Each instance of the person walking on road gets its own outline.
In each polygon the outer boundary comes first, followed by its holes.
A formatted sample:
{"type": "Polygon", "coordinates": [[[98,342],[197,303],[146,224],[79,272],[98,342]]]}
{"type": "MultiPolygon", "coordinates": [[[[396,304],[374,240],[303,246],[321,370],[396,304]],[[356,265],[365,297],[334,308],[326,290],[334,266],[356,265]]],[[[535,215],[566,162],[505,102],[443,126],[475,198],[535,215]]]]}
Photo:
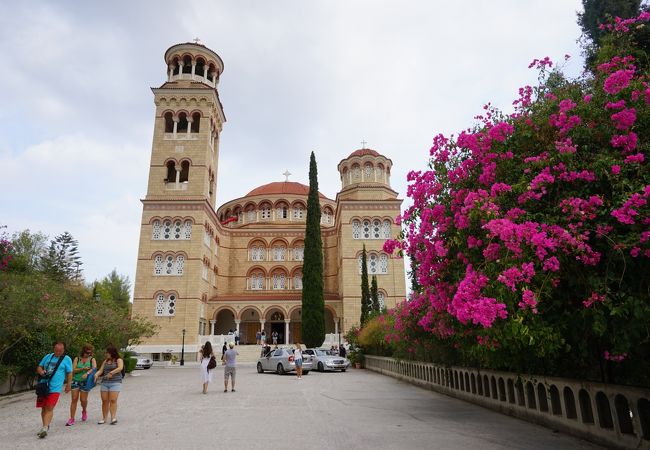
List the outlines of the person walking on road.
{"type": "Polygon", "coordinates": [[[294,360],[296,369],[297,379],[302,379],[302,365],[303,361],[301,344],[298,342],[295,343],[296,348],[294,351],[294,360]]]}
{"type": "Polygon", "coordinates": [[[93,358],[93,346],[89,344],[85,344],[82,348],[80,355],[73,360],[73,372],[70,411],[70,417],[65,426],[71,426],[75,424],[75,417],[78,403],[80,399],[82,409],[81,420],[85,422],[87,419],[87,409],[89,389],[87,387],[87,380],[89,375],[93,376],[93,370],[97,370],[97,364],[95,358],[93,358]]]}
{"type": "Polygon", "coordinates": [[[225,352],[224,356],[225,360],[224,377],[224,392],[227,392],[228,388],[228,378],[231,377],[231,392],[235,392],[236,368],[236,358],[239,354],[234,348],[234,342],[229,342],[229,349],[225,352]]]}
{"type": "Polygon", "coordinates": [[[95,382],[101,375],[102,379],[101,390],[100,388],[102,403],[102,419],[97,424],[105,424],[110,411],[111,418],[110,425],[117,425],[117,401],[122,388],[122,370],[124,366],[124,362],[119,356],[117,349],[113,346],[107,346],[103,362],[99,370],[95,375],[95,382]]]}
{"type": "Polygon", "coordinates": [[[216,365],[216,360],[214,360],[214,356],[211,344],[208,340],[205,344],[201,350],[201,371],[203,383],[203,394],[207,394],[208,388],[209,383],[211,383],[213,378],[213,374],[212,370],[216,365]]]}
{"type": "Polygon", "coordinates": [[[70,392],[72,383],[72,361],[69,356],[65,355],[65,344],[62,342],[56,342],[53,347],[53,352],[48,354],[43,357],[38,366],[36,372],[40,378],[39,383],[48,383],[47,392],[44,396],[37,396],[36,407],[41,409],[41,413],[42,427],[36,435],[40,438],[46,438],[53,416],[53,412],[59,398],[65,382],[65,393],[70,392]]]}

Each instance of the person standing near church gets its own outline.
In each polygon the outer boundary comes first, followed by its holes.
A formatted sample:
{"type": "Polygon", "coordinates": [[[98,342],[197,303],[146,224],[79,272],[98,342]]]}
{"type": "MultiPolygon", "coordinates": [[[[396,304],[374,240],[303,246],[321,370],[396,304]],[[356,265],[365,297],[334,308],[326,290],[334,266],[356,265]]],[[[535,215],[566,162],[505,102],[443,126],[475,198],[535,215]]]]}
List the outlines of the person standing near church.
{"type": "Polygon", "coordinates": [[[89,389],[86,387],[88,375],[93,376],[93,370],[97,370],[97,364],[95,358],[93,358],[93,346],[89,344],[85,344],[82,348],[80,355],[73,360],[73,374],[70,413],[70,417],[65,426],[73,426],[75,423],[75,418],[78,400],[80,400],[82,409],[81,420],[85,422],[87,419],[87,409],[89,389]]]}
{"type": "Polygon", "coordinates": [[[230,341],[229,345],[229,349],[225,352],[224,357],[225,361],[224,376],[224,392],[227,392],[228,388],[228,378],[231,377],[231,392],[235,392],[236,366],[236,356],[238,356],[238,352],[234,348],[234,343],[230,341]]]}
{"type": "Polygon", "coordinates": [[[213,374],[212,370],[208,365],[214,356],[211,344],[208,340],[201,350],[201,371],[203,383],[203,394],[207,394],[208,388],[209,383],[211,383],[213,378],[213,374]]]}
{"type": "Polygon", "coordinates": [[[46,438],[53,416],[53,412],[65,382],[65,393],[70,392],[72,383],[72,361],[69,356],[65,355],[65,344],[62,342],[56,342],[53,347],[53,352],[48,354],[43,357],[38,366],[36,372],[40,378],[48,377],[49,387],[47,395],[37,398],[36,407],[41,408],[41,413],[42,427],[36,435],[40,438],[46,438]]]}
{"type": "Polygon", "coordinates": [[[102,403],[102,420],[98,421],[100,425],[107,422],[109,411],[111,418],[110,425],[117,425],[117,401],[122,388],[122,378],[123,380],[122,370],[124,366],[124,360],[120,358],[117,349],[111,345],[106,348],[104,356],[104,360],[100,368],[95,375],[95,382],[101,375],[102,381],[100,391],[102,403]]]}
{"type": "Polygon", "coordinates": [[[294,361],[296,369],[297,379],[302,379],[302,362],[303,364],[302,349],[300,342],[296,342],[295,345],[296,347],[294,351],[294,361]]]}

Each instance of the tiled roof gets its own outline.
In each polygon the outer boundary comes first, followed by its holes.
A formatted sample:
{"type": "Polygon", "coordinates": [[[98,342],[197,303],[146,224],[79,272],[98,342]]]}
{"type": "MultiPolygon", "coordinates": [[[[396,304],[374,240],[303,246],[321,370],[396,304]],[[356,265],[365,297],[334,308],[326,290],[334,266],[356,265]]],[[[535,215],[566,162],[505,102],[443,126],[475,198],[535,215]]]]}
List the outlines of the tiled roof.
{"type": "Polygon", "coordinates": [[[380,155],[377,151],[370,149],[362,148],[364,149],[359,149],[353,152],[349,155],[349,157],[358,156],[363,156],[367,155],[376,156],[380,156],[380,155]]]}
{"type": "MultiPolygon", "coordinates": [[[[246,196],[264,195],[283,194],[289,194],[307,196],[309,192],[309,186],[296,182],[285,181],[283,182],[273,182],[258,187],[250,191],[246,196]]],[[[319,192],[319,197],[326,198],[323,194],[319,192]]]]}

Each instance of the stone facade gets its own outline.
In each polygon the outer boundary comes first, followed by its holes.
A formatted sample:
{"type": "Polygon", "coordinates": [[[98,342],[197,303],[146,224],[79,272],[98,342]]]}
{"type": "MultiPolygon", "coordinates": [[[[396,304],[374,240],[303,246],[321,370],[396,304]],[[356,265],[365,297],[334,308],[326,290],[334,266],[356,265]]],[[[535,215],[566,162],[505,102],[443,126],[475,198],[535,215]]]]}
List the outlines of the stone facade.
{"type": "MultiPolygon", "coordinates": [[[[156,110],[147,193],[144,200],[133,307],[133,315],[148,318],[159,326],[159,333],[136,347],[137,351],[154,355],[178,353],[183,343],[187,354],[195,354],[201,344],[211,336],[227,334],[231,330],[238,330],[243,343],[255,343],[255,332],[263,329],[268,336],[277,331],[280,343],[300,341],[301,282],[308,186],[288,181],[274,182],[253,189],[244,197],[226,202],[215,210],[219,152],[219,135],[226,120],[216,87],[224,65],[218,55],[201,44],[186,43],[173,46],[164,54],[168,69],[167,82],[153,90],[156,110]]],[[[391,160],[372,150],[364,148],[353,152],[337,165],[342,187],[333,200],[321,195],[321,227],[324,250],[324,281],[326,312],[326,333],[335,335],[358,323],[360,314],[360,275],[359,258],[364,243],[369,255],[369,274],[376,273],[382,302],[389,308],[405,297],[404,261],[385,254],[382,249],[385,239],[397,236],[401,228],[393,220],[399,214],[402,201],[390,187],[391,160]]]]}

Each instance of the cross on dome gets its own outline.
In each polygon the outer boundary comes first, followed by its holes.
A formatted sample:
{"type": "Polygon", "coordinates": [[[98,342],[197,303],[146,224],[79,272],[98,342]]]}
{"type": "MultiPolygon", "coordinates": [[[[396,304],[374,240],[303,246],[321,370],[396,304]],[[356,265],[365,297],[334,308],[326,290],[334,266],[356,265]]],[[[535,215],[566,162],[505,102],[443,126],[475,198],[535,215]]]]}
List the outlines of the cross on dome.
{"type": "Polygon", "coordinates": [[[367,148],[365,147],[367,143],[365,140],[362,140],[361,142],[362,146],[362,150],[363,149],[367,148]]]}
{"type": "Polygon", "coordinates": [[[196,44],[200,44],[201,41],[200,40],[197,36],[194,40],[193,38],[193,42],[196,44]]]}
{"type": "Polygon", "coordinates": [[[286,178],[285,182],[288,182],[289,181],[289,177],[291,174],[292,173],[288,171],[288,169],[281,175],[284,175],[286,178]]]}

